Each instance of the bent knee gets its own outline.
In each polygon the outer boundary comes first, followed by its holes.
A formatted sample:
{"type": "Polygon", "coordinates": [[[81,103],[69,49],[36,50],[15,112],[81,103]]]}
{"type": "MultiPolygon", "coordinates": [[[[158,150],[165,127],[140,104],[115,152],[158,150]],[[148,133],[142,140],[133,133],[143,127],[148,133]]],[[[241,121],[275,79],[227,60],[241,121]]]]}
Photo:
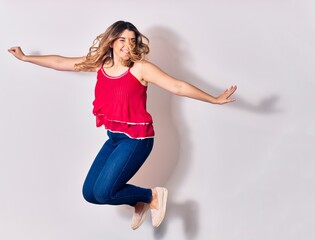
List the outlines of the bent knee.
{"type": "Polygon", "coordinates": [[[110,191],[102,190],[100,190],[94,189],[93,194],[96,201],[102,204],[111,204],[111,199],[113,199],[113,195],[109,193],[111,192],[110,191]]]}
{"type": "Polygon", "coordinates": [[[87,190],[83,188],[82,194],[84,199],[88,202],[91,203],[96,204],[100,204],[96,199],[94,196],[93,192],[89,190],[87,190]]]}
{"type": "Polygon", "coordinates": [[[85,200],[88,202],[96,204],[110,204],[112,203],[112,199],[114,199],[114,194],[112,194],[112,189],[110,188],[102,188],[95,186],[93,187],[95,188],[89,188],[83,187],[82,193],[85,200]]]}

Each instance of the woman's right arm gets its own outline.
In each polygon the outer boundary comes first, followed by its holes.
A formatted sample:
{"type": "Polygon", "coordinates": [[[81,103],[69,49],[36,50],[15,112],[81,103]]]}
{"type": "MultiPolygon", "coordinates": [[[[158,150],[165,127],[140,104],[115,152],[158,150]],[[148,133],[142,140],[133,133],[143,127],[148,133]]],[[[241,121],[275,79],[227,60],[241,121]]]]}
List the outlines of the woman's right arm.
{"type": "Polygon", "coordinates": [[[57,55],[25,55],[21,49],[20,47],[11,47],[11,48],[7,50],[18,59],[22,61],[32,63],[41,66],[61,71],[79,71],[75,69],[75,64],[85,61],[85,57],[65,57],[57,55]]]}

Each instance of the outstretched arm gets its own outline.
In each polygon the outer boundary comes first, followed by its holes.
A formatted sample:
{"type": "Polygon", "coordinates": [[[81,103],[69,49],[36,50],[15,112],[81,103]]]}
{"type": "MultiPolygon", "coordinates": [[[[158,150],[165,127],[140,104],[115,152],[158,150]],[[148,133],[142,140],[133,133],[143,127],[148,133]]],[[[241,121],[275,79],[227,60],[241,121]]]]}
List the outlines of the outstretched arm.
{"type": "Polygon", "coordinates": [[[235,101],[235,99],[230,99],[230,96],[236,91],[237,87],[233,86],[227,89],[217,97],[215,97],[188,83],[184,81],[176,79],[172,77],[164,72],[159,68],[151,63],[144,60],[142,68],[142,76],[145,81],[153,83],[164,89],[165,89],[175,94],[180,96],[184,96],[211,103],[216,104],[223,104],[235,101]]]}
{"type": "Polygon", "coordinates": [[[84,61],[85,57],[72,57],[74,58],[65,57],[57,55],[41,55],[43,56],[35,55],[25,55],[21,49],[20,47],[11,47],[11,48],[7,50],[18,59],[22,61],[32,63],[41,66],[61,71],[77,71],[75,68],[75,64],[79,63],[83,61],[84,61]]]}

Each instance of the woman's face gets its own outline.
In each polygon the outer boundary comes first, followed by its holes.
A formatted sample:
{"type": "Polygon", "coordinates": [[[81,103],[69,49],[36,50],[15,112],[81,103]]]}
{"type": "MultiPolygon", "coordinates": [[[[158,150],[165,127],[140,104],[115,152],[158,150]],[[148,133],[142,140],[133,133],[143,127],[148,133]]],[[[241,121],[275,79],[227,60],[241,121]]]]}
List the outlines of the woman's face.
{"type": "Polygon", "coordinates": [[[131,45],[129,44],[135,44],[136,42],[136,40],[135,33],[126,29],[120,35],[118,39],[116,39],[112,45],[114,57],[115,60],[128,60],[130,57],[130,53],[131,45]]]}

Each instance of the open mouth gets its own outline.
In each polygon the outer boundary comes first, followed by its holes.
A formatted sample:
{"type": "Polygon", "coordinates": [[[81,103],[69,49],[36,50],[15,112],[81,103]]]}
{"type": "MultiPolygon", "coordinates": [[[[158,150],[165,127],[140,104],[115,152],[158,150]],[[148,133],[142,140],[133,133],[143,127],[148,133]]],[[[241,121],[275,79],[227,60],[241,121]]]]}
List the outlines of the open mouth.
{"type": "Polygon", "coordinates": [[[129,50],[121,50],[121,52],[123,52],[125,54],[129,54],[129,50]]]}

